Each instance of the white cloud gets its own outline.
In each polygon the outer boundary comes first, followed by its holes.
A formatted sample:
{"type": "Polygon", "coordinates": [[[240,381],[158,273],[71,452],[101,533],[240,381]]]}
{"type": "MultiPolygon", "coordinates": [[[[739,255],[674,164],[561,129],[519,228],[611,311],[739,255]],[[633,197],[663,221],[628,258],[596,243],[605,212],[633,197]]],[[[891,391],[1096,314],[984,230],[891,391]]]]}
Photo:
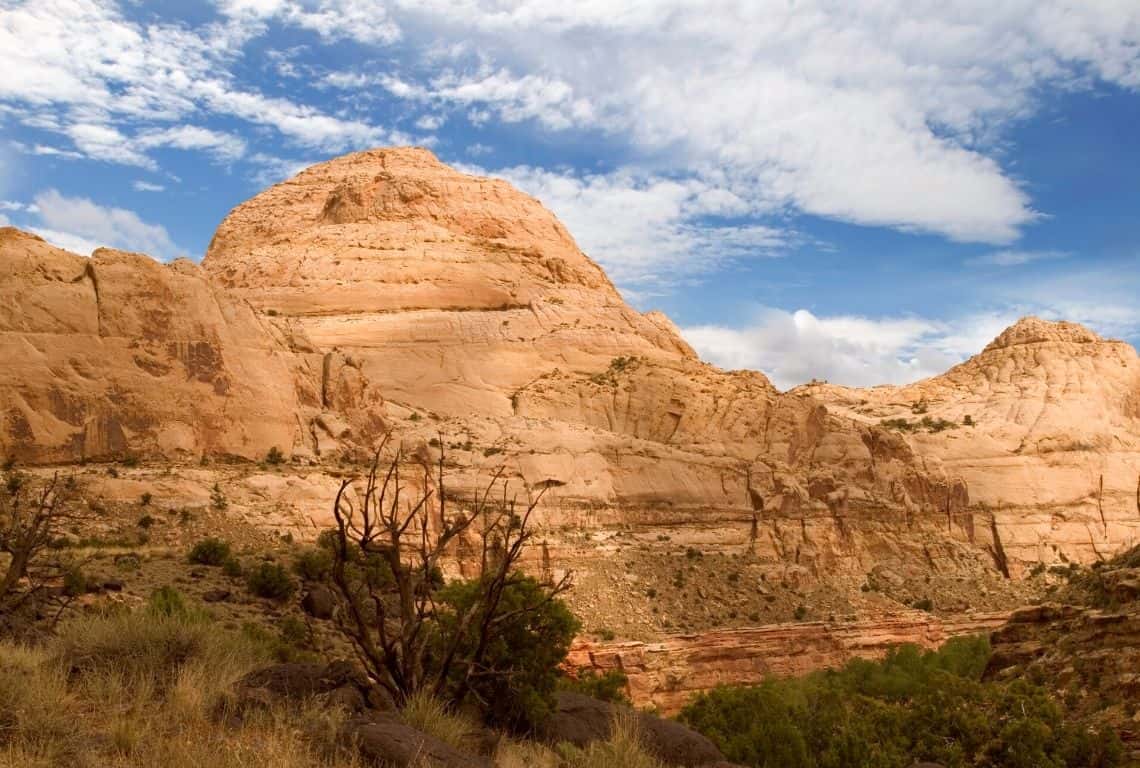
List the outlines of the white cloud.
{"type": "MultiPolygon", "coordinates": [[[[204,112],[211,116],[235,118],[276,132],[291,142],[332,151],[398,140],[400,136],[357,120],[330,115],[312,106],[248,89],[236,83],[230,67],[250,37],[259,32],[257,15],[191,29],[183,25],[125,19],[114,0],[30,0],[16,7],[0,7],[0,101],[20,123],[67,136],[82,156],[154,170],[156,163],[147,151],[161,146],[203,151],[226,163],[244,154],[244,139],[206,128],[171,124],[204,112]]],[[[305,25],[331,32],[331,15],[342,3],[326,4],[304,15],[305,25]]],[[[341,9],[340,19],[347,24],[358,15],[353,9],[341,9]]]]}
{"type": "Polygon", "coordinates": [[[760,4],[751,0],[662,0],[628,4],[528,0],[507,4],[494,0],[403,0],[390,15],[410,37],[431,39],[426,73],[389,79],[390,91],[402,98],[467,106],[475,119],[494,114],[507,121],[533,118],[552,128],[578,127],[599,130],[636,152],[640,163],[673,171],[727,169],[729,187],[743,198],[763,197],[829,218],[940,234],[959,241],[1011,243],[1038,215],[1020,181],[998,163],[995,142],[1012,123],[1034,113],[1037,97],[1047,89],[1081,87],[1090,73],[1127,88],[1140,86],[1140,4],[1123,2],[1070,3],[1065,0],[1009,0],[996,6],[971,0],[916,4],[903,0],[842,4],[813,0],[760,4]],[[453,63],[439,76],[439,61],[451,51],[453,63]]]}
{"type": "Polygon", "coordinates": [[[999,281],[988,281],[976,287],[978,309],[964,308],[962,314],[946,318],[900,317],[817,316],[803,309],[794,312],[760,307],[749,320],[737,326],[701,325],[682,328],[682,334],[705,360],[723,367],[756,369],[765,372],[779,388],[788,388],[816,378],[851,386],[906,383],[937,374],[979,351],[1017,318],[1026,315],[1081,323],[1107,338],[1140,339],[1140,307],[1134,298],[1140,294],[1140,257],[1096,268],[1075,262],[1065,270],[1045,276],[1015,272],[999,281]]]}
{"type": "Polygon", "coordinates": [[[770,308],[759,308],[751,322],[741,329],[710,325],[682,328],[682,334],[704,359],[727,369],[750,369],[763,371],[779,388],[786,389],[816,378],[850,386],[907,383],[941,373],[979,350],[1019,317],[1016,311],[974,314],[949,322],[916,317],[871,318],[854,316],[818,317],[804,308],[793,312],[770,308]]]}
{"type": "Polygon", "coordinates": [[[1071,254],[1065,251],[1051,250],[999,250],[966,260],[966,264],[972,266],[984,266],[1003,267],[1018,266],[1039,261],[1056,260],[1068,258],[1071,254]]]}
{"type": "Polygon", "coordinates": [[[351,0],[324,0],[305,2],[294,0],[223,0],[219,4],[222,11],[232,17],[241,18],[272,19],[284,24],[310,30],[330,41],[348,38],[362,43],[381,44],[392,43],[401,37],[400,29],[388,16],[384,3],[370,1],[358,2],[351,0]]]}
{"type": "Polygon", "coordinates": [[[165,228],[160,225],[145,222],[134,212],[119,208],[102,206],[86,198],[65,196],[52,188],[36,195],[35,200],[38,224],[31,229],[59,247],[87,255],[97,247],[103,246],[145,253],[161,259],[173,258],[179,252],[165,228]]]}
{"type": "Polygon", "coordinates": [[[165,186],[160,184],[153,183],[142,180],[137,180],[132,183],[132,187],[135,191],[144,192],[161,192],[165,190],[165,186]]]}
{"type": "Polygon", "coordinates": [[[522,166],[493,172],[533,195],[556,213],[577,240],[581,248],[603,266],[615,282],[627,289],[659,289],[710,269],[728,259],[773,255],[786,246],[789,233],[763,225],[730,223],[723,217],[736,217],[749,213],[749,203],[724,190],[697,179],[675,180],[626,169],[609,174],[577,176],[522,166]]]}
{"type": "Polygon", "coordinates": [[[425,84],[409,83],[394,77],[383,77],[380,82],[395,96],[432,103],[450,103],[462,106],[481,105],[491,106],[502,121],[512,123],[533,119],[552,129],[562,129],[595,122],[593,108],[587,99],[575,96],[573,88],[563,80],[531,74],[516,75],[505,69],[484,69],[470,73],[446,71],[425,84]]]}
{"type": "Polygon", "coordinates": [[[185,150],[200,150],[208,152],[221,162],[231,162],[242,157],[246,150],[246,142],[240,137],[193,125],[180,125],[164,129],[145,131],[137,137],[137,145],[147,149],[162,147],[168,147],[185,150]]]}

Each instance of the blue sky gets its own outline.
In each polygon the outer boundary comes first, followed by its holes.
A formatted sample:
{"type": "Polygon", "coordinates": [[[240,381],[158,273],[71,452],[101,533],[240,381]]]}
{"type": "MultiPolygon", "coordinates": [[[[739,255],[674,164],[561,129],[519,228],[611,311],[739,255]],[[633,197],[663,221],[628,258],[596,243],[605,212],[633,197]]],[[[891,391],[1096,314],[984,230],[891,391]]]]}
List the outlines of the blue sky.
{"type": "Polygon", "coordinates": [[[180,3],[101,0],[0,0],[0,217],[83,254],[100,244],[149,252],[157,258],[199,257],[228,209],[306,165],[353,149],[394,144],[426,144],[448,163],[509,179],[553,208],[637,308],[666,310],[704,358],[728,367],[760,368],[785,387],[816,377],[854,385],[907,382],[938,372],[977,350],[1022,313],[1078,320],[1107,335],[1140,341],[1140,180],[1140,3],[1034,0],[869,3],[641,0],[620,5],[609,0],[194,0],[180,3]]]}

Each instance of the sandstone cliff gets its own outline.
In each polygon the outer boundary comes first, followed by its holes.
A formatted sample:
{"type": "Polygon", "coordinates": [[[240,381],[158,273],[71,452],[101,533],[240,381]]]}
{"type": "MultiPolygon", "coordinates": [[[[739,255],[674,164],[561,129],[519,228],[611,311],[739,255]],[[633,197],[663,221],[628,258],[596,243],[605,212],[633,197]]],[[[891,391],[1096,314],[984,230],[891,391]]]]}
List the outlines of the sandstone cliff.
{"type": "MultiPolygon", "coordinates": [[[[578,571],[577,607],[591,627],[612,626],[630,637],[785,619],[804,604],[838,615],[878,614],[899,604],[931,600],[938,611],[1010,607],[1020,595],[998,572],[1017,574],[1021,563],[1056,556],[1090,559],[1134,539],[1138,510],[1125,504],[1127,483],[1136,479],[1137,392],[1135,351],[1070,326],[1028,321],[1010,330],[977,357],[939,378],[901,389],[852,390],[818,385],[781,393],[759,372],[724,372],[699,361],[665,316],[632,310],[548,210],[502,181],[460,175],[422,148],[360,152],[315,166],[238,206],[220,226],[201,267],[106,251],[84,260],[11,229],[0,235],[0,339],[7,364],[0,372],[0,451],[25,463],[142,458],[165,468],[183,461],[180,479],[164,484],[170,505],[199,506],[217,482],[230,497],[229,515],[307,535],[327,521],[333,476],[390,428],[414,455],[446,450],[455,492],[461,495],[501,465],[519,493],[545,492],[541,510],[544,544],[533,556],[535,569],[578,571]],[[274,446],[292,460],[286,467],[218,466],[216,459],[259,461],[274,446]],[[962,426],[968,414],[975,425],[937,431],[882,422],[936,417],[962,426]],[[660,592],[650,612],[647,591],[660,592]]],[[[109,499],[137,494],[137,477],[100,481],[109,499]]]]}
{"type": "Polygon", "coordinates": [[[917,455],[937,462],[968,485],[972,505],[965,516],[947,516],[948,529],[963,527],[978,539],[999,538],[1009,568],[1018,573],[1032,563],[1089,562],[1109,555],[1140,540],[1140,360],[1130,344],[1101,338],[1082,326],[1027,317],[1007,329],[975,357],[939,376],[904,387],[853,389],[814,383],[796,390],[818,397],[834,412],[867,424],[886,424],[908,442],[917,455]]]}

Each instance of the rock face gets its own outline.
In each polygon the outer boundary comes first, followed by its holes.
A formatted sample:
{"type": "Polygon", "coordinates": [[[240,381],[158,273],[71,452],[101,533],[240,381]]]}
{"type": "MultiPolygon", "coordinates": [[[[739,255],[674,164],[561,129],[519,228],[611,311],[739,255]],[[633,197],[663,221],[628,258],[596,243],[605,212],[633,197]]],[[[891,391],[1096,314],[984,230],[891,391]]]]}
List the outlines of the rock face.
{"type": "Polygon", "coordinates": [[[945,620],[917,611],[866,621],[843,623],[807,622],[715,631],[700,634],[669,637],[655,642],[623,642],[593,643],[583,640],[572,646],[565,665],[573,671],[603,673],[617,670],[627,675],[630,700],[638,707],[653,706],[666,715],[676,714],[694,694],[727,684],[756,684],[771,676],[788,677],[803,675],[818,669],[839,667],[852,658],[879,658],[896,645],[911,643],[934,649],[951,637],[983,633],[1002,625],[1010,615],[1006,612],[979,613],[945,620]]]}
{"type": "Polygon", "coordinates": [[[59,462],[119,457],[129,453],[154,452],[174,459],[213,454],[262,454],[274,445],[292,445],[300,396],[294,380],[294,361],[250,307],[216,287],[199,267],[185,259],[164,266],[143,255],[100,249],[88,259],[56,249],[35,236],[8,228],[0,230],[0,359],[0,452],[24,462],[59,462]]]}
{"type": "MultiPolygon", "coordinates": [[[[152,455],[174,460],[229,455],[261,459],[273,446],[286,450],[309,441],[309,422],[319,422],[322,405],[331,400],[339,409],[339,420],[346,424],[371,403],[355,369],[335,355],[307,355],[243,301],[216,285],[200,267],[184,259],[165,266],[144,255],[101,249],[87,259],[53,247],[34,235],[9,228],[0,229],[0,354],[6,363],[0,374],[0,453],[28,463],[115,459],[130,455],[152,455]]],[[[364,423],[379,416],[363,415],[364,423]]]]}
{"type": "Polygon", "coordinates": [[[992,548],[1016,575],[1033,562],[1090,561],[1107,556],[1140,540],[1140,360],[1131,345],[1101,338],[1082,326],[1028,317],[1003,332],[978,355],[942,375],[909,386],[854,389],[815,384],[796,389],[824,401],[832,412],[869,424],[889,424],[922,459],[936,461],[968,485],[971,504],[962,514],[947,514],[947,528],[961,530],[992,548]]]}
{"type": "MultiPolygon", "coordinates": [[[[804,598],[812,584],[847,601],[844,612],[882,612],[865,594],[879,591],[873,572],[886,574],[912,602],[931,578],[967,584],[981,568],[1018,574],[1024,563],[1057,556],[1089,560],[1136,538],[1140,391],[1135,351],[1068,325],[1025,320],[948,374],[902,389],[851,390],[820,385],[781,393],[759,372],[724,372],[699,361],[665,316],[632,310],[548,210],[503,182],[460,174],[420,148],[360,152],[314,166],[237,207],[219,227],[201,267],[182,261],[163,266],[143,257],[104,250],[85,260],[15,230],[0,230],[0,350],[7,365],[0,369],[0,452],[26,463],[112,459],[136,455],[162,462],[210,463],[183,473],[183,482],[160,481],[171,504],[204,505],[219,481],[228,495],[228,513],[307,535],[328,522],[336,470],[390,429],[413,456],[426,459],[445,448],[456,494],[481,486],[497,466],[520,494],[545,493],[538,516],[545,540],[532,565],[546,574],[573,568],[588,589],[575,598],[589,621],[600,621],[626,598],[640,574],[598,576],[602,566],[635,549],[689,570],[691,549],[747,559],[787,588],[780,605],[804,598]],[[277,446],[291,463],[265,472],[216,469],[219,456],[259,460],[277,446]],[[964,425],[937,432],[882,424],[918,412],[964,425]]],[[[105,478],[108,493],[139,493],[105,478]]]]}
{"type": "Polygon", "coordinates": [[[1140,547],[1098,567],[1073,576],[1073,585],[1058,596],[1063,601],[1030,607],[1015,611],[1007,623],[990,635],[994,652],[985,674],[987,678],[1006,679],[1024,676],[1053,688],[1071,715],[1101,726],[1108,725],[1119,732],[1133,760],[1140,760],[1140,715],[1136,702],[1140,701],[1140,547]]]}

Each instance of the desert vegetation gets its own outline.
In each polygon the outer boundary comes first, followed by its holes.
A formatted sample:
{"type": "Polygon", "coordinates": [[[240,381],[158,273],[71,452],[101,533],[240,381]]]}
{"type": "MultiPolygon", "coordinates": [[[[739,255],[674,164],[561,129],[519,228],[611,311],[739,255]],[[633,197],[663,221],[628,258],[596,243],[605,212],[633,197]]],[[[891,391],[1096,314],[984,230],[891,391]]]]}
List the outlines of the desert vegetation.
{"type": "Polygon", "coordinates": [[[981,679],[991,653],[987,639],[976,637],[950,640],[938,651],[923,651],[915,646],[902,646],[880,661],[853,660],[840,670],[819,672],[801,678],[769,681],[754,687],[722,687],[699,697],[682,712],[680,719],[713,739],[730,760],[761,768],[825,768],[847,766],[905,767],[924,760],[952,768],[968,766],[1020,766],[1040,768],[1102,767],[1125,765],[1120,738],[1110,730],[1097,730],[1067,721],[1061,707],[1043,689],[1027,681],[985,682],[981,679]]]}
{"type": "Polygon", "coordinates": [[[437,466],[419,466],[411,499],[401,477],[405,459],[401,449],[385,460],[385,440],[374,454],[369,471],[354,495],[352,481],[343,481],[332,508],[337,527],[325,541],[332,544],[331,580],[343,606],[338,623],[370,675],[399,705],[426,691],[452,709],[459,709],[469,697],[475,699],[489,722],[516,730],[530,728],[548,713],[556,681],[555,671],[580,625],[558,597],[570,587],[570,574],[544,585],[518,571],[517,562],[533,534],[529,521],[541,495],[520,506],[496,472],[467,510],[450,510],[445,485],[446,456],[441,444],[437,466]],[[449,547],[465,538],[479,548],[472,558],[479,568],[472,578],[444,585],[440,565],[449,547]]]}

